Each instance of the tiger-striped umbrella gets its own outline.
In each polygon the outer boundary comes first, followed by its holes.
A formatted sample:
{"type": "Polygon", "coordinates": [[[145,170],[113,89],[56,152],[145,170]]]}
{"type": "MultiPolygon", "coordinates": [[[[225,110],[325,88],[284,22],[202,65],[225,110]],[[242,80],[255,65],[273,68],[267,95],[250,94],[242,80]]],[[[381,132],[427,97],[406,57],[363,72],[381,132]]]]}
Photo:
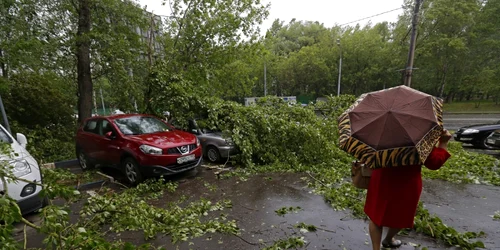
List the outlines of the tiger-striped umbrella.
{"type": "Polygon", "coordinates": [[[340,148],[349,153],[371,168],[391,167],[409,165],[419,165],[423,164],[438,140],[443,130],[442,109],[442,100],[406,86],[399,86],[393,88],[367,93],[360,96],[352,106],[339,117],[339,130],[340,134],[339,141],[340,148]]]}

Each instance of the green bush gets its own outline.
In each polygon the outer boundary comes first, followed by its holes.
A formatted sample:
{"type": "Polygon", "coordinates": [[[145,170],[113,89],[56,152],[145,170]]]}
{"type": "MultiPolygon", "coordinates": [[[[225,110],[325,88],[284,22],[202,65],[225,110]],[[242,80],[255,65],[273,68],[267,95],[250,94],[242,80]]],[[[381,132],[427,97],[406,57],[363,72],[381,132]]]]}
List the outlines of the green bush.
{"type": "Polygon", "coordinates": [[[28,150],[39,162],[50,162],[70,159],[74,158],[74,137],[76,130],[76,121],[74,117],[73,107],[67,104],[75,103],[75,99],[68,87],[68,83],[56,75],[48,73],[44,74],[37,74],[26,72],[20,74],[13,75],[9,80],[5,80],[6,85],[0,89],[13,134],[18,133],[22,133],[26,135],[28,139],[28,150]]]}

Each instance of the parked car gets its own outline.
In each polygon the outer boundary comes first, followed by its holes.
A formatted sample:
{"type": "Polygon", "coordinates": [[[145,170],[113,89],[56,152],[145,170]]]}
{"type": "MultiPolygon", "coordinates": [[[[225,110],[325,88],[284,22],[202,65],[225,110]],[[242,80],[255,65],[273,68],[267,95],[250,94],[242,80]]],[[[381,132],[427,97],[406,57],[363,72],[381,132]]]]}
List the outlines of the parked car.
{"type": "Polygon", "coordinates": [[[192,134],[178,130],[157,117],[140,114],[122,114],[109,116],[94,117],[87,119],[77,131],[76,140],[76,153],[81,167],[84,171],[98,165],[116,167],[124,173],[128,182],[133,185],[140,183],[143,179],[148,177],[175,174],[191,170],[199,166],[202,160],[202,150],[199,140],[192,134]]]}
{"type": "Polygon", "coordinates": [[[476,148],[488,149],[493,148],[486,143],[488,136],[496,130],[500,129],[500,120],[496,123],[492,124],[481,124],[468,126],[460,128],[454,135],[454,139],[459,142],[472,144],[476,148]]]}
{"type": "Polygon", "coordinates": [[[42,184],[42,175],[38,164],[34,158],[29,153],[26,149],[27,141],[26,137],[18,132],[15,140],[10,133],[6,129],[0,125],[0,143],[9,145],[9,147],[3,148],[5,151],[0,152],[0,167],[4,168],[11,167],[12,174],[17,177],[30,181],[30,183],[23,181],[11,181],[7,179],[5,184],[1,178],[0,181],[0,194],[4,193],[7,186],[8,194],[12,199],[17,201],[23,215],[33,212],[38,210],[47,204],[47,198],[39,195],[43,188],[39,185],[34,184],[37,183],[42,184]]]}
{"type": "MultiPolygon", "coordinates": [[[[199,139],[203,149],[204,155],[210,162],[215,163],[219,162],[224,159],[226,159],[238,153],[238,151],[230,137],[225,137],[221,131],[214,130],[205,128],[201,128],[198,124],[196,119],[189,119],[187,127],[184,130],[193,134],[199,139]]],[[[178,123],[175,119],[171,119],[171,124],[180,129],[183,129],[178,123]]]]}
{"type": "Polygon", "coordinates": [[[499,130],[495,130],[491,135],[487,137],[486,143],[487,145],[492,147],[496,149],[500,149],[500,128],[499,130]]]}

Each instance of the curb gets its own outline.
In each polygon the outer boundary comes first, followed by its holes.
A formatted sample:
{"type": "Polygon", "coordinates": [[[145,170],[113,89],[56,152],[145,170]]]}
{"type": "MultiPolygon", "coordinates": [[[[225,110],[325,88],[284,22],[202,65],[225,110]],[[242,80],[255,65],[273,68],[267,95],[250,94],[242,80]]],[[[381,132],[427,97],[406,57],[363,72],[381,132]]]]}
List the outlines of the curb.
{"type": "Polygon", "coordinates": [[[68,168],[78,166],[79,163],[77,159],[70,159],[72,160],[68,160],[62,161],[49,163],[43,164],[42,165],[43,168],[53,169],[58,168],[68,168]]]}
{"type": "MultiPolygon", "coordinates": [[[[71,160],[70,160],[55,162],[43,164],[42,163],[41,167],[47,169],[65,168],[78,167],[79,163],[77,159],[73,159],[71,160]]],[[[106,181],[110,181],[111,183],[115,183],[116,181],[113,177],[105,174],[98,171],[97,174],[104,178],[104,179],[82,184],[77,186],[73,187],[78,190],[90,188],[100,185],[106,181]]]]}

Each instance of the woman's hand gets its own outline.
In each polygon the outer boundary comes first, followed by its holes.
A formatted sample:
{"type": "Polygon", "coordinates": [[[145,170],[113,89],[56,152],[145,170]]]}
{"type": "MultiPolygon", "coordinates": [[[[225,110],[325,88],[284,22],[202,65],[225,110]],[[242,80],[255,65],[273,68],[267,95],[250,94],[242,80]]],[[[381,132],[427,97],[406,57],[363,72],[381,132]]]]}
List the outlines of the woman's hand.
{"type": "Polygon", "coordinates": [[[446,149],[447,147],[447,145],[452,136],[450,132],[448,130],[444,129],[439,140],[439,142],[438,147],[441,148],[446,149]]]}

